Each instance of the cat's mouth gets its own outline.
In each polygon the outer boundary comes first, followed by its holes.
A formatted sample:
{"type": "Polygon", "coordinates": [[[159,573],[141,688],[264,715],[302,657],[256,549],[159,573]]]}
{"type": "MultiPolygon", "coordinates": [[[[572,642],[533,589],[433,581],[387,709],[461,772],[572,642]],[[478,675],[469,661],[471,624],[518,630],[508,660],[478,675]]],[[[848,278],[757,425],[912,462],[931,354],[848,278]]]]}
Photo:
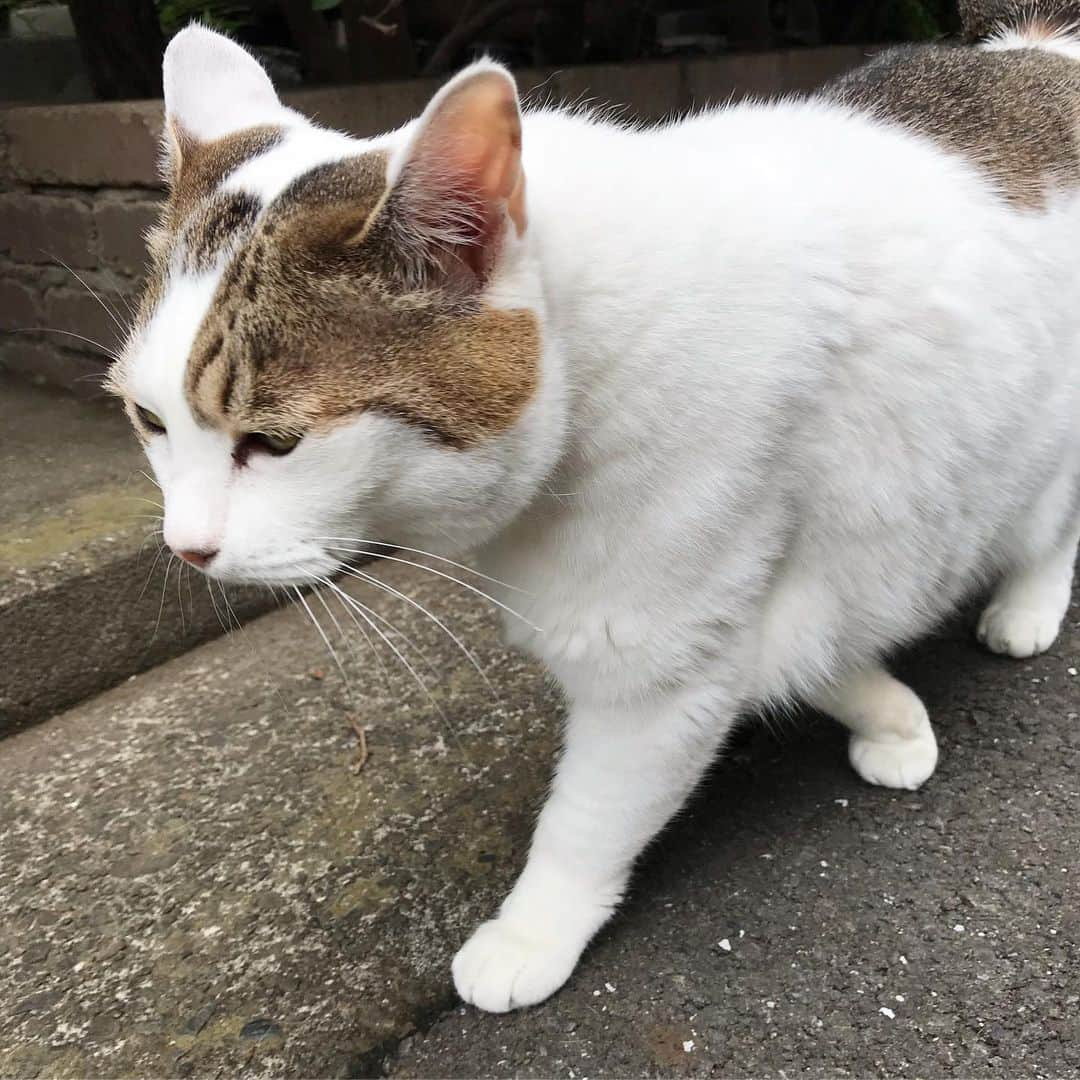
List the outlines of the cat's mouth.
{"type": "Polygon", "coordinates": [[[286,560],[269,565],[221,566],[216,559],[193,564],[204,576],[226,584],[264,586],[270,588],[312,587],[331,582],[336,583],[347,577],[356,577],[362,569],[384,558],[394,561],[399,548],[382,544],[379,551],[336,548],[332,547],[319,553],[318,557],[286,560]]]}

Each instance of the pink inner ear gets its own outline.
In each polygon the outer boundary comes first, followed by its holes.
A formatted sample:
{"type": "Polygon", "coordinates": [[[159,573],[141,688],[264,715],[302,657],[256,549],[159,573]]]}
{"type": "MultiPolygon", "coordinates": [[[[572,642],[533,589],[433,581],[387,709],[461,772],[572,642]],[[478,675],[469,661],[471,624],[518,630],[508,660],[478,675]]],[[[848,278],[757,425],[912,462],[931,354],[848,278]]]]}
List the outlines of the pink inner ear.
{"type": "Polygon", "coordinates": [[[521,167],[521,127],[514,85],[508,76],[499,71],[482,71],[451,87],[445,99],[437,103],[418,134],[401,178],[407,190],[407,204],[417,227],[445,246],[448,240],[456,254],[481,277],[492,262],[508,215],[519,233],[525,231],[524,182],[521,167]]]}

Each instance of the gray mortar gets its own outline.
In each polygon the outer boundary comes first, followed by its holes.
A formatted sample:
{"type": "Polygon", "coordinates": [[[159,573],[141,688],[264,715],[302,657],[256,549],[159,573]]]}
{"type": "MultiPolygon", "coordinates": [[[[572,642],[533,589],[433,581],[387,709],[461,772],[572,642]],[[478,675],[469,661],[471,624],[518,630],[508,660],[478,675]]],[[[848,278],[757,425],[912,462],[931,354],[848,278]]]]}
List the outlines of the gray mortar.
{"type": "MultiPolygon", "coordinates": [[[[178,564],[170,568],[168,555],[157,558],[158,490],[141,474],[146,464],[128,423],[114,402],[82,400],[8,379],[0,381],[0,633],[0,734],[85,698],[136,672],[184,651],[222,631],[204,582],[187,574],[181,583],[178,564]]],[[[263,591],[230,590],[230,599],[240,618],[266,610],[274,601],[263,591]]]]}

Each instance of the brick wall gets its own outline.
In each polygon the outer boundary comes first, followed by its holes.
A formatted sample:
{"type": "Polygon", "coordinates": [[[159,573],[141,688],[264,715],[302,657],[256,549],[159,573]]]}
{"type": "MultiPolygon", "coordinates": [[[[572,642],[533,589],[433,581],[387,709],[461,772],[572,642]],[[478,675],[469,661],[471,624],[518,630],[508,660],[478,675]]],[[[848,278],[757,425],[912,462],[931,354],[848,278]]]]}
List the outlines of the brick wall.
{"type": "MultiPolygon", "coordinates": [[[[121,327],[138,294],[143,266],[143,232],[154,219],[160,191],[156,168],[161,102],[18,107],[0,110],[0,368],[94,396],[106,361],[101,352],[116,348],[122,337],[121,327]]],[[[853,47],[752,54],[718,58],[574,68],[559,72],[521,72],[521,88],[536,100],[612,102],[626,106],[627,114],[651,121],[733,98],[810,89],[862,60],[863,50],[853,47]]],[[[323,123],[363,136],[393,128],[419,112],[438,83],[419,81],[311,90],[288,95],[288,102],[323,123]]]]}

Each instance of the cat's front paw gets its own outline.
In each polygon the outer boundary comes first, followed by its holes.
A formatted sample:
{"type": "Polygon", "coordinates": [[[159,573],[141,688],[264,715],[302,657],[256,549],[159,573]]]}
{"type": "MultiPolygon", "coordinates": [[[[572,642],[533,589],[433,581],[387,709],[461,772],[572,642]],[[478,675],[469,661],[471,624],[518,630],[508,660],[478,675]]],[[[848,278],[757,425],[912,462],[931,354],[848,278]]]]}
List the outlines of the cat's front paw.
{"type": "Polygon", "coordinates": [[[915,790],[934,773],[938,758],[937,742],[931,726],[927,721],[916,735],[906,737],[890,734],[883,734],[875,738],[859,735],[852,735],[849,745],[849,759],[856,772],[869,783],[892,788],[915,790]]]}
{"type": "Polygon", "coordinates": [[[585,942],[559,940],[527,930],[503,916],[482,924],[456,955],[452,967],[455,987],[463,1000],[488,1012],[504,1012],[541,1002],[561,987],[574,969],[585,942]]]}
{"type": "Polygon", "coordinates": [[[993,652],[1017,658],[1028,658],[1042,653],[1049,649],[1058,635],[1064,613],[1060,606],[1052,605],[1021,606],[1011,603],[992,602],[983,612],[977,627],[977,639],[993,652]]]}

